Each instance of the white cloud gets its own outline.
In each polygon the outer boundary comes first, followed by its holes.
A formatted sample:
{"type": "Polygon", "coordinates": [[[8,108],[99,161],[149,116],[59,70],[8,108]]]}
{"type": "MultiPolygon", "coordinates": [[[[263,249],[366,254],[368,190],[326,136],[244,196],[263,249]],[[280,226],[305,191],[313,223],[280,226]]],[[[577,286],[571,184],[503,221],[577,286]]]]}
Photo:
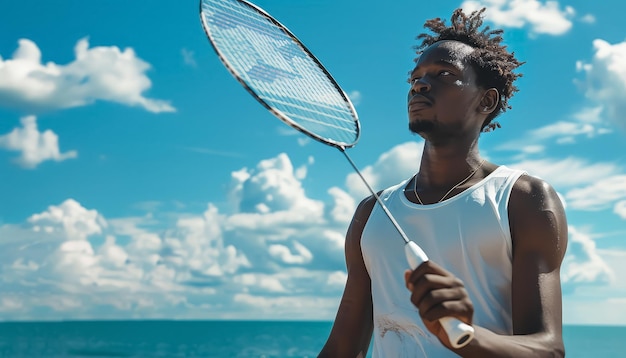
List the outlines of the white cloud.
{"type": "Polygon", "coordinates": [[[351,91],[348,95],[349,99],[350,99],[354,106],[358,106],[361,102],[362,98],[362,95],[360,91],[354,90],[355,91],[351,91]]]}
{"type": "Polygon", "coordinates": [[[259,274],[248,273],[240,275],[234,278],[235,281],[240,283],[246,286],[250,289],[259,291],[267,293],[268,292],[274,293],[275,292],[286,293],[287,291],[283,285],[278,277],[273,276],[265,274],[259,274]]]}
{"type": "MultiPolygon", "coordinates": [[[[0,224],[0,288],[4,294],[0,301],[0,313],[5,319],[134,318],[163,317],[164,313],[173,318],[333,318],[345,281],[344,236],[357,200],[338,187],[330,188],[327,203],[307,197],[288,156],[282,155],[262,161],[253,169],[244,168],[232,173],[231,197],[233,212],[223,213],[213,202],[201,213],[172,214],[156,211],[144,217],[106,219],[96,209],[87,209],[72,198],[31,216],[23,224],[0,224]],[[264,204],[267,210],[257,211],[258,204],[264,204]],[[39,295],[28,295],[34,287],[39,295]]],[[[616,280],[615,269],[589,235],[576,228],[570,228],[570,243],[562,271],[565,290],[572,292],[582,286],[592,285],[599,289],[616,280]]],[[[414,143],[406,143],[383,154],[374,165],[381,172],[397,164],[409,177],[415,169],[398,165],[406,159],[418,164],[421,147],[414,143]]],[[[375,181],[382,184],[398,178],[374,176],[375,181]]]]}
{"type": "Polygon", "coordinates": [[[50,130],[40,132],[38,128],[35,116],[27,116],[20,119],[22,126],[21,128],[15,128],[10,132],[0,136],[0,147],[8,150],[21,152],[20,156],[15,160],[19,165],[25,168],[34,168],[41,163],[47,160],[62,161],[77,157],[77,152],[74,150],[63,153],[60,152],[57,134],[50,130]]]}
{"type": "Polygon", "coordinates": [[[185,48],[181,49],[181,54],[183,58],[184,64],[185,64],[191,67],[197,67],[197,63],[195,59],[195,53],[185,48]]]}
{"type": "Polygon", "coordinates": [[[564,145],[569,145],[577,143],[580,138],[593,138],[613,132],[603,121],[602,116],[603,106],[584,107],[578,112],[573,114],[571,119],[559,121],[529,131],[516,140],[509,141],[499,146],[498,149],[503,150],[517,151],[521,152],[520,157],[524,158],[531,155],[544,153],[546,143],[552,141],[557,144],[564,145]]]}
{"type": "Polygon", "coordinates": [[[332,209],[330,215],[333,220],[337,222],[349,223],[352,218],[356,205],[354,198],[344,191],[337,187],[333,187],[328,190],[328,193],[332,196],[334,200],[334,204],[332,209]]]}
{"type": "Polygon", "coordinates": [[[583,123],[588,123],[595,124],[603,122],[601,116],[602,110],[602,106],[596,106],[594,107],[588,107],[584,108],[579,112],[574,115],[574,118],[583,123]]]}
{"type": "Polygon", "coordinates": [[[551,158],[532,160],[525,160],[507,165],[513,168],[518,168],[526,171],[531,175],[542,178],[555,187],[568,188],[575,186],[589,184],[613,175],[619,172],[619,168],[615,164],[601,162],[591,163],[583,159],[571,157],[560,159],[551,159],[551,158]]]}
{"type": "Polygon", "coordinates": [[[599,248],[593,235],[580,229],[570,227],[570,240],[562,268],[563,304],[563,314],[564,322],[568,324],[621,324],[626,318],[626,312],[622,308],[624,303],[623,298],[626,294],[626,276],[619,274],[626,271],[626,251],[615,247],[599,248]]]}
{"type": "Polygon", "coordinates": [[[276,131],[278,135],[285,136],[292,136],[296,137],[297,144],[303,147],[309,144],[314,140],[310,137],[290,126],[280,125],[282,126],[276,127],[276,131]]]}
{"type": "Polygon", "coordinates": [[[541,145],[533,144],[529,145],[527,145],[520,148],[519,148],[522,152],[524,154],[531,154],[529,155],[535,154],[539,154],[545,151],[545,146],[541,145]]]}
{"type": "MultiPolygon", "coordinates": [[[[381,155],[375,164],[365,167],[360,170],[362,174],[374,191],[382,190],[401,181],[411,176],[418,170],[423,148],[422,143],[414,142],[406,142],[406,143],[398,145],[381,155]]],[[[351,195],[359,201],[365,197],[371,195],[363,182],[357,173],[351,173],[346,180],[346,185],[351,195]]]]}
{"type": "MultiPolygon", "coordinates": [[[[329,204],[307,197],[288,156],[282,155],[262,161],[253,169],[242,169],[233,173],[230,198],[235,201],[234,212],[225,215],[211,202],[204,212],[196,214],[163,214],[157,211],[143,217],[105,219],[97,210],[85,208],[75,200],[69,199],[42,212],[30,216],[23,225],[0,225],[0,283],[3,294],[0,311],[4,317],[24,319],[43,310],[47,315],[38,319],[60,318],[129,317],[151,317],[163,311],[177,317],[221,317],[260,314],[258,305],[250,303],[242,297],[258,297],[269,302],[279,293],[284,302],[311,301],[304,306],[317,302],[329,317],[342,289],[341,278],[336,272],[344,269],[343,243],[347,224],[347,212],[354,211],[354,201],[339,189],[333,190],[329,204]],[[32,296],[23,294],[34,286],[42,295],[32,296]],[[258,211],[259,204],[267,209],[258,211]]],[[[297,310],[294,305],[291,314],[312,318],[310,311],[297,310]]]]}
{"type": "Polygon", "coordinates": [[[286,264],[304,264],[308,263],[312,261],[313,257],[312,253],[304,246],[296,241],[293,241],[293,250],[295,253],[288,247],[284,245],[278,244],[274,244],[269,246],[268,250],[271,256],[281,261],[286,264]]]}
{"type": "Polygon", "coordinates": [[[215,206],[211,204],[201,217],[182,218],[177,221],[176,229],[166,234],[159,251],[155,252],[163,262],[170,263],[179,272],[183,269],[197,274],[196,281],[205,278],[212,279],[217,277],[236,273],[240,268],[250,266],[249,259],[234,246],[224,243],[222,225],[223,217],[215,206]]]}
{"type": "Polygon", "coordinates": [[[331,273],[328,278],[327,283],[329,285],[334,285],[339,286],[343,288],[347,281],[347,276],[346,272],[341,271],[338,271],[331,273]]]}
{"type": "Polygon", "coordinates": [[[600,178],[589,185],[585,187],[572,189],[565,195],[569,205],[574,209],[585,210],[599,210],[608,208],[613,203],[626,198],[626,175],[614,175],[604,178],[600,178]]]}
{"type": "Polygon", "coordinates": [[[559,121],[531,131],[529,135],[532,138],[541,140],[556,137],[572,138],[576,136],[583,135],[587,137],[593,137],[599,134],[596,127],[588,123],[580,123],[564,121],[559,121]]]}
{"type": "Polygon", "coordinates": [[[580,18],[580,22],[581,21],[585,23],[592,24],[596,22],[596,19],[594,15],[590,14],[586,14],[580,18]]]}
{"type": "MultiPolygon", "coordinates": [[[[559,159],[549,158],[534,160],[525,160],[507,165],[511,167],[526,170],[529,174],[543,179],[559,190],[563,191],[563,201],[567,202],[568,208],[579,210],[592,211],[610,208],[616,202],[626,198],[626,175],[621,174],[622,169],[613,163],[601,162],[590,163],[589,161],[574,157],[559,159]]],[[[620,215],[618,207],[614,211],[620,215]]]]}
{"type": "Polygon", "coordinates": [[[611,44],[604,40],[600,39],[593,40],[594,55],[590,63],[585,63],[581,61],[577,61],[577,70],[584,73],[586,77],[577,83],[584,90],[585,96],[602,107],[606,117],[619,127],[626,130],[626,121],[623,114],[626,109],[626,42],[611,44]]]}
{"type": "Polygon", "coordinates": [[[626,200],[624,200],[616,203],[614,209],[614,213],[616,213],[621,218],[626,220],[626,200]]]}
{"type": "Polygon", "coordinates": [[[297,139],[297,143],[301,146],[303,147],[307,145],[312,142],[312,139],[310,137],[302,135],[303,136],[298,137],[297,139]]]}
{"type": "Polygon", "coordinates": [[[96,234],[101,234],[107,225],[105,220],[96,210],[87,210],[75,200],[71,199],[67,199],[58,206],[51,205],[47,211],[30,216],[27,221],[33,225],[33,230],[37,231],[42,230],[49,233],[58,233],[69,240],[85,240],[88,236],[96,234]]]}
{"type": "Polygon", "coordinates": [[[114,46],[106,47],[102,46],[90,48],[87,39],[80,39],[74,48],[75,60],[65,65],[49,62],[43,65],[41,51],[33,41],[26,39],[21,39],[13,57],[4,61],[0,56],[0,106],[26,110],[30,113],[37,111],[60,109],[84,106],[99,100],[113,102],[131,106],[139,106],[151,112],[172,112],[176,110],[168,102],[144,97],[143,93],[153,85],[145,73],[150,69],[150,64],[137,57],[132,47],[122,50],[114,46]]]}
{"type": "Polygon", "coordinates": [[[302,312],[309,312],[313,314],[312,319],[319,319],[322,317],[330,317],[336,313],[337,307],[337,299],[333,297],[321,297],[317,295],[295,296],[272,296],[254,295],[245,293],[241,293],[234,296],[234,303],[242,305],[241,311],[225,313],[222,318],[234,319],[249,318],[251,313],[260,318],[274,320],[278,317],[285,317],[291,319],[300,316],[302,312]],[[250,311],[251,306],[254,310],[250,311]]]}
{"type": "Polygon", "coordinates": [[[461,6],[466,12],[476,11],[486,6],[485,18],[498,26],[517,28],[521,28],[528,27],[533,34],[562,35],[571,29],[572,25],[572,20],[575,14],[575,10],[570,5],[562,9],[557,1],[521,0],[473,0],[471,1],[464,1],[461,6]]]}
{"type": "Polygon", "coordinates": [[[117,268],[121,268],[128,263],[129,258],[129,254],[120,246],[116,242],[116,238],[113,236],[107,236],[104,244],[99,248],[98,253],[100,256],[100,263],[104,266],[117,268]]]}
{"type": "Polygon", "coordinates": [[[609,266],[599,254],[596,245],[591,236],[571,226],[569,228],[569,240],[567,253],[563,261],[561,275],[563,287],[566,292],[574,290],[577,287],[585,285],[606,285],[611,283],[614,278],[615,274],[609,266]]]}
{"type": "MultiPolygon", "coordinates": [[[[145,316],[153,308],[175,307],[197,296],[210,296],[216,293],[210,286],[220,282],[224,277],[236,274],[243,267],[248,267],[249,263],[244,255],[232,245],[225,245],[219,223],[221,219],[217,209],[211,206],[200,216],[179,219],[172,224],[173,229],[162,232],[151,228],[151,219],[119,219],[108,222],[95,210],[88,210],[74,200],[69,199],[58,206],[52,206],[45,212],[30,216],[26,228],[16,229],[6,225],[0,227],[0,269],[3,293],[10,299],[17,297],[24,303],[24,309],[33,312],[45,306],[59,312],[57,317],[77,316],[82,312],[91,317],[99,315],[91,311],[93,307],[104,306],[131,314],[136,311],[145,316]],[[41,295],[31,296],[20,293],[36,286],[41,295]]],[[[0,310],[6,316],[20,312],[4,312],[1,305],[0,310]]],[[[11,301],[3,306],[11,306],[11,301]]]]}
{"type": "Polygon", "coordinates": [[[318,216],[322,209],[322,203],[307,198],[291,162],[286,154],[283,153],[274,158],[261,161],[254,170],[244,170],[232,178],[237,182],[232,184],[235,190],[239,191],[240,195],[236,198],[239,211],[247,220],[253,220],[260,204],[268,209],[270,213],[277,213],[276,217],[285,217],[286,220],[290,221],[289,217],[296,221],[311,213],[318,216]]]}

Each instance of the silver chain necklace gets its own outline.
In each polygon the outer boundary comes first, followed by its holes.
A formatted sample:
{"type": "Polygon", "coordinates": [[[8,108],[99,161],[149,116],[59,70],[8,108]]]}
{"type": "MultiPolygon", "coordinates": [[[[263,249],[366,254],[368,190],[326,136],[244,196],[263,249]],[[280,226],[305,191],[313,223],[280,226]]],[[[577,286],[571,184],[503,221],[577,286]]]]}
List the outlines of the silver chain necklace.
{"type": "MultiPolygon", "coordinates": [[[[461,185],[469,180],[482,166],[485,163],[486,159],[483,159],[479,165],[464,179],[455,185],[438,201],[436,202],[438,203],[442,202],[453,190],[457,188],[461,185]]],[[[414,178],[414,180],[413,191],[418,201],[421,205],[424,205],[416,190],[417,184],[417,173],[414,178]]]]}

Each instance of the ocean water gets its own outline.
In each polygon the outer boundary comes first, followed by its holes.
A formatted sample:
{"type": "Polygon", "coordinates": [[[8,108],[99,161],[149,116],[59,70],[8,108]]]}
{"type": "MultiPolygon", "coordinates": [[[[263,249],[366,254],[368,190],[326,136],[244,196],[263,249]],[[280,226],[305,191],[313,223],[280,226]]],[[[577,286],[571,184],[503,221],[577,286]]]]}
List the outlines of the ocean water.
{"type": "MultiPolygon", "coordinates": [[[[76,322],[0,322],[0,357],[32,358],[47,357],[55,358],[134,357],[140,358],[161,357],[254,357],[258,358],[303,357],[315,357],[323,345],[332,326],[332,322],[279,322],[239,321],[80,321],[76,322]]],[[[576,326],[564,326],[564,337],[568,358],[626,357],[626,327],[576,326]]]]}

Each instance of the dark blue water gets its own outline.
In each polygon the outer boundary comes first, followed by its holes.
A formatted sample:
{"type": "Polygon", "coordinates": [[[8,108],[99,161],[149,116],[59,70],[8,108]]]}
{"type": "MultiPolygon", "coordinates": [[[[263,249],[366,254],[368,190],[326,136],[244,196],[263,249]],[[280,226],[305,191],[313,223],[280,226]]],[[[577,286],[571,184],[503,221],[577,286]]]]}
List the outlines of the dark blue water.
{"type": "MultiPolygon", "coordinates": [[[[32,358],[45,357],[63,358],[92,357],[255,357],[273,358],[286,357],[315,357],[325,342],[331,327],[332,322],[188,321],[82,321],[78,322],[38,322],[0,323],[0,357],[32,358]]],[[[626,357],[626,327],[570,326],[564,326],[564,336],[568,357],[626,357]]]]}

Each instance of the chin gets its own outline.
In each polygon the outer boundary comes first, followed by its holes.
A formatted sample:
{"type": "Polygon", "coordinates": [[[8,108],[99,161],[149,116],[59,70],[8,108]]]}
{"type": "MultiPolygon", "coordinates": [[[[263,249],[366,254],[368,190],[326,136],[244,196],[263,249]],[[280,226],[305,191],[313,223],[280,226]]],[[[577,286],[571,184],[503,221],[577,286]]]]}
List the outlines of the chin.
{"type": "Polygon", "coordinates": [[[420,120],[415,120],[417,121],[413,121],[409,122],[409,130],[414,133],[418,134],[422,133],[431,132],[435,127],[435,126],[434,122],[430,121],[420,120]]]}

